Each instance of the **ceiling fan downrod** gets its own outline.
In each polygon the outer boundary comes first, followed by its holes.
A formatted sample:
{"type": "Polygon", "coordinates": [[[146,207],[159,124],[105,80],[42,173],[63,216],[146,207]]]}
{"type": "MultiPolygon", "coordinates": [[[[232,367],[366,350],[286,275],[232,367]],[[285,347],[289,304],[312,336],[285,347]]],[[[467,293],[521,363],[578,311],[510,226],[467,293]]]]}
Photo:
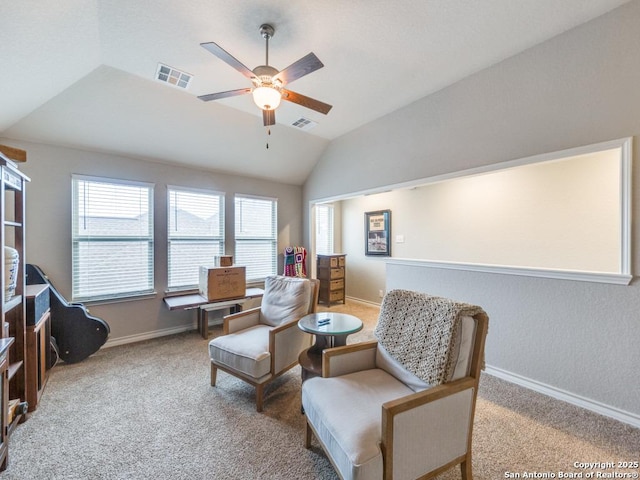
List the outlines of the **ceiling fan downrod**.
{"type": "Polygon", "coordinates": [[[275,32],[274,28],[268,24],[263,24],[260,28],[260,33],[262,37],[266,39],[266,58],[265,65],[269,66],[269,41],[273,36],[275,32]]]}

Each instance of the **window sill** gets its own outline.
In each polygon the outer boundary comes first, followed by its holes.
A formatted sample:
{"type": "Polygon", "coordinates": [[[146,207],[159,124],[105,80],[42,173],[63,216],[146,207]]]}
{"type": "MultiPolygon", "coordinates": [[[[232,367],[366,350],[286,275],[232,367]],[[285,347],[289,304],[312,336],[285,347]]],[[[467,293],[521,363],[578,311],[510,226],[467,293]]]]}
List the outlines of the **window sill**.
{"type": "Polygon", "coordinates": [[[75,300],[71,302],[76,304],[80,303],[86,306],[91,306],[112,304],[144,300],[153,299],[157,298],[157,292],[153,291],[155,292],[136,295],[108,299],[90,300],[75,300]]]}
{"type": "Polygon", "coordinates": [[[180,296],[185,295],[196,294],[200,293],[198,288],[186,288],[184,289],[168,289],[164,291],[164,297],[180,296]]]}

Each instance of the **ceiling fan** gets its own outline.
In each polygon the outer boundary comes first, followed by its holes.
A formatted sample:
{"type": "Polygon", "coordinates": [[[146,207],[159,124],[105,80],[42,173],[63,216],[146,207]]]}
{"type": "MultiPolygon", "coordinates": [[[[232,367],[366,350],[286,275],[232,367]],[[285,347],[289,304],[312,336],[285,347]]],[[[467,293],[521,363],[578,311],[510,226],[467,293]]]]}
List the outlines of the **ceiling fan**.
{"type": "Polygon", "coordinates": [[[265,65],[260,65],[251,70],[214,42],[201,43],[201,46],[234,68],[253,82],[253,87],[242,88],[228,91],[204,95],[197,97],[204,101],[208,101],[246,94],[251,92],[255,103],[262,110],[264,126],[275,125],[275,109],[279,106],[281,99],[295,103],[326,115],[333,106],[284,88],[288,84],[324,66],[314,53],[308,54],[281,71],[269,65],[269,40],[273,37],[275,30],[270,24],[262,24],[259,30],[261,35],[266,41],[266,58],[265,65]]]}

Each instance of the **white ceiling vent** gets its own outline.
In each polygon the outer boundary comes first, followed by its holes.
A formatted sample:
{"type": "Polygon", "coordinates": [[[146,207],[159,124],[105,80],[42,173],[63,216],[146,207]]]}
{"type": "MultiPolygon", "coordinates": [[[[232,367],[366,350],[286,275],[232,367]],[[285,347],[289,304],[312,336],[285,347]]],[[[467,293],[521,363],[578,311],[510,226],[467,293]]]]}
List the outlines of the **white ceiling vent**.
{"type": "Polygon", "coordinates": [[[188,88],[192,79],[192,75],[178,70],[172,67],[159,63],[156,73],[156,79],[162,82],[167,83],[176,87],[184,89],[188,88]]]}
{"type": "Polygon", "coordinates": [[[292,126],[299,128],[299,129],[307,131],[313,129],[316,125],[317,127],[318,123],[309,119],[302,117],[292,123],[292,126]]]}

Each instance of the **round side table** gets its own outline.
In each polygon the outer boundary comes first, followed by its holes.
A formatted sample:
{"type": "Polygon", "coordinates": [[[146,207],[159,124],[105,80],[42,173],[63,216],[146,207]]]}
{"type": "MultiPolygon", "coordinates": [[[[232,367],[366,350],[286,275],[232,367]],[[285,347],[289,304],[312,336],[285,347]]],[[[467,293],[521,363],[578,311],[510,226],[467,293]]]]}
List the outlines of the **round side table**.
{"type": "Polygon", "coordinates": [[[363,322],[358,318],[352,315],[342,313],[322,312],[305,315],[298,322],[298,327],[303,331],[315,335],[315,343],[309,348],[303,351],[299,356],[299,360],[303,382],[309,378],[322,375],[322,353],[323,349],[346,345],[346,340],[348,335],[360,331],[363,327],[363,322]]]}

